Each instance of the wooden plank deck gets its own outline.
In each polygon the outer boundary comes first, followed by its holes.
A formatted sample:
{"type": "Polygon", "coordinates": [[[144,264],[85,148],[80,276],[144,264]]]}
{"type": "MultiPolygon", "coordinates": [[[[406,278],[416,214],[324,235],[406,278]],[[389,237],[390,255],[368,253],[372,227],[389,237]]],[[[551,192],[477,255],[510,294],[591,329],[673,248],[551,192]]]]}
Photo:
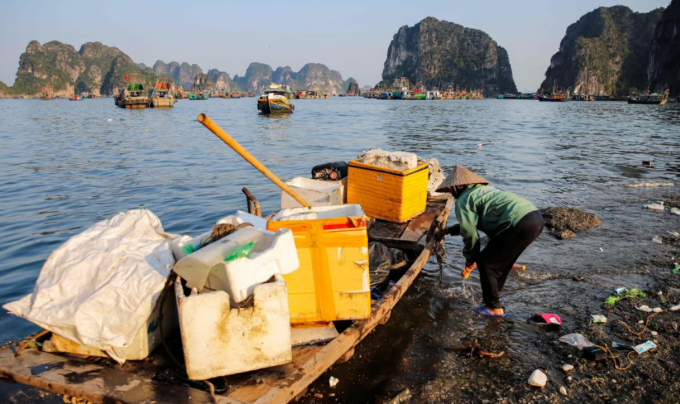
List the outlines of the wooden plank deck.
{"type": "Polygon", "coordinates": [[[11,349],[0,350],[0,378],[33,386],[58,394],[66,394],[99,403],[143,404],[164,403],[210,403],[217,402],[223,404],[266,404],[287,403],[305,392],[307,387],[338,361],[344,361],[351,357],[354,347],[370,333],[378,324],[384,324],[389,318],[392,309],[412,284],[428,260],[436,240],[423,243],[422,236],[429,228],[433,220],[445,226],[454,198],[443,198],[428,203],[428,209],[424,214],[429,220],[417,218],[408,223],[401,231],[397,239],[405,233],[411,246],[420,241],[424,247],[409,269],[394,286],[388,289],[381,300],[372,302],[372,313],[369,319],[356,321],[328,344],[293,348],[293,362],[280,366],[228,377],[227,381],[230,386],[225,396],[212,397],[209,393],[187,386],[164,383],[153,380],[153,373],[148,370],[134,371],[134,364],[127,363],[122,366],[101,364],[91,360],[63,354],[52,354],[29,349],[16,358],[11,349]]]}

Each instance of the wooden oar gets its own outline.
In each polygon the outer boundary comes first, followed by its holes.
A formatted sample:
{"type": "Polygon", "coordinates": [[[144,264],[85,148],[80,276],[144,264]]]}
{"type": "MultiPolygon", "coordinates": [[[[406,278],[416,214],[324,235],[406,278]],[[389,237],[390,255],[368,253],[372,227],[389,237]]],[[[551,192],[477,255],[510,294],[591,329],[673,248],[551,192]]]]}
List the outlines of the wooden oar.
{"type": "Polygon", "coordinates": [[[199,114],[197,119],[201,123],[223,141],[275,184],[292,197],[304,207],[310,207],[312,206],[281,180],[234,139],[207,116],[203,113],[199,114]]]}

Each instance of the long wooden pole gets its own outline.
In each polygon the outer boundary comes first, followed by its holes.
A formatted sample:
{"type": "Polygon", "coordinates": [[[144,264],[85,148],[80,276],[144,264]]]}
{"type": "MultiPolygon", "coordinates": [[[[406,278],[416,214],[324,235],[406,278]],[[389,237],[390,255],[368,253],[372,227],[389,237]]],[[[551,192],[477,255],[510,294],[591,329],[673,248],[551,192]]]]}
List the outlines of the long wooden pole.
{"type": "Polygon", "coordinates": [[[304,207],[308,207],[312,206],[281,180],[234,139],[215,123],[205,114],[202,113],[198,115],[198,121],[222,140],[264,175],[292,197],[304,207]]]}

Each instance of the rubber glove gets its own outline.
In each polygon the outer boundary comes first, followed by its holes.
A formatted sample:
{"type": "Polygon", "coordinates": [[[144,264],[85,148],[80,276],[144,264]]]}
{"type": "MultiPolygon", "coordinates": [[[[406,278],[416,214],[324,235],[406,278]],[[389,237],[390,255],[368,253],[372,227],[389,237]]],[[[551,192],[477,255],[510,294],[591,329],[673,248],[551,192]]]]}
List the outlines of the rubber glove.
{"type": "Polygon", "coordinates": [[[460,234],[460,224],[455,224],[455,225],[448,227],[447,230],[448,235],[453,236],[459,236],[460,234]]]}
{"type": "Polygon", "coordinates": [[[477,264],[472,262],[466,261],[464,270],[461,272],[461,276],[463,279],[467,279],[472,271],[477,267],[477,264]]]}

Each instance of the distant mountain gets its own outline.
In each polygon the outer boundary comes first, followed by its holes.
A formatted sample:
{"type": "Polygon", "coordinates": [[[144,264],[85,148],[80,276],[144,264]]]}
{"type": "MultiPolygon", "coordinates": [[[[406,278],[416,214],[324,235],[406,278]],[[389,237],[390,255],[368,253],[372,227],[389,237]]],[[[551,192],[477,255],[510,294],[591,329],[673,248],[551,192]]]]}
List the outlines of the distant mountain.
{"type": "Polygon", "coordinates": [[[203,72],[200,66],[195,64],[191,65],[185,62],[181,64],[174,61],[167,64],[159,59],[153,66],[153,71],[157,76],[166,75],[172,78],[177,86],[181,86],[185,90],[187,90],[193,86],[196,75],[203,72]]]}
{"type": "Polygon", "coordinates": [[[49,42],[42,45],[36,41],[31,41],[21,56],[14,85],[11,88],[0,82],[0,94],[39,95],[43,86],[53,86],[56,95],[64,96],[85,93],[108,96],[115,94],[124,83],[125,76],[129,76],[130,80],[141,81],[149,88],[159,76],[167,76],[171,77],[177,86],[187,90],[195,86],[209,87],[228,92],[235,90],[261,92],[263,86],[273,82],[326,93],[338,94],[346,91],[349,81],[344,81],[340,73],[318,63],[308,63],[295,73],[290,67],[278,67],[275,71],[268,65],[260,63],[250,63],[244,76],[235,76],[231,78],[228,73],[215,69],[210,69],[206,75],[197,64],[156,61],[151,69],[143,63],[136,63],[127,55],[117,48],[106,46],[99,42],[87,42],[77,52],[73,46],[56,41],[49,42]]]}
{"type": "Polygon", "coordinates": [[[273,82],[280,84],[292,86],[296,86],[301,89],[310,90],[315,90],[324,93],[336,94],[343,93],[346,86],[340,73],[330,69],[326,65],[315,63],[309,63],[302,67],[299,72],[295,72],[289,67],[278,67],[275,71],[268,65],[260,63],[251,63],[247,69],[244,76],[234,76],[233,82],[242,90],[257,92],[261,91],[263,86],[273,82]]]}
{"type": "Polygon", "coordinates": [[[361,95],[361,92],[358,83],[352,78],[351,78],[347,80],[348,84],[347,88],[345,89],[345,93],[348,95],[352,95],[357,96],[361,95]]]}
{"type": "Polygon", "coordinates": [[[432,17],[427,17],[412,27],[402,26],[394,36],[389,46],[382,75],[383,85],[391,85],[395,78],[406,77],[413,84],[421,83],[428,87],[437,87],[444,90],[447,86],[458,86],[471,89],[484,89],[484,94],[489,96],[501,93],[513,93],[517,92],[507,51],[496,43],[489,35],[482,31],[465,27],[451,22],[441,21],[432,17]]]}
{"type": "Polygon", "coordinates": [[[0,97],[3,97],[11,94],[10,88],[4,83],[5,82],[0,81],[0,97]]]}
{"type": "Polygon", "coordinates": [[[36,41],[31,41],[20,58],[15,82],[9,91],[14,94],[39,95],[43,86],[53,86],[56,95],[65,96],[71,96],[75,93],[87,92],[97,95],[111,95],[118,92],[126,76],[134,77],[149,85],[156,79],[152,72],[141,72],[130,58],[117,48],[106,46],[99,42],[89,42],[84,44],[78,52],[73,46],[56,41],[49,42],[42,45],[36,41]]]}
{"type": "Polygon", "coordinates": [[[572,87],[573,92],[583,94],[598,94],[627,95],[633,87],[642,92],[647,86],[647,69],[649,62],[649,52],[655,28],[663,13],[663,7],[646,13],[637,13],[625,6],[599,7],[584,15],[576,22],[568,27],[565,35],[560,44],[560,49],[552,58],[541,87],[548,91],[555,84],[562,88],[572,87]]]}
{"type": "Polygon", "coordinates": [[[220,71],[216,69],[212,69],[208,71],[207,75],[214,83],[215,88],[220,91],[231,92],[233,89],[233,82],[229,75],[225,72],[220,71]]]}
{"type": "Polygon", "coordinates": [[[196,92],[210,90],[215,89],[215,82],[206,74],[202,73],[198,73],[194,80],[193,87],[192,85],[191,90],[196,92]]]}
{"type": "Polygon", "coordinates": [[[670,88],[670,97],[680,97],[680,0],[673,0],[663,13],[660,20],[656,25],[650,52],[650,58],[647,69],[648,79],[648,87],[651,91],[661,93],[670,88]]]}

